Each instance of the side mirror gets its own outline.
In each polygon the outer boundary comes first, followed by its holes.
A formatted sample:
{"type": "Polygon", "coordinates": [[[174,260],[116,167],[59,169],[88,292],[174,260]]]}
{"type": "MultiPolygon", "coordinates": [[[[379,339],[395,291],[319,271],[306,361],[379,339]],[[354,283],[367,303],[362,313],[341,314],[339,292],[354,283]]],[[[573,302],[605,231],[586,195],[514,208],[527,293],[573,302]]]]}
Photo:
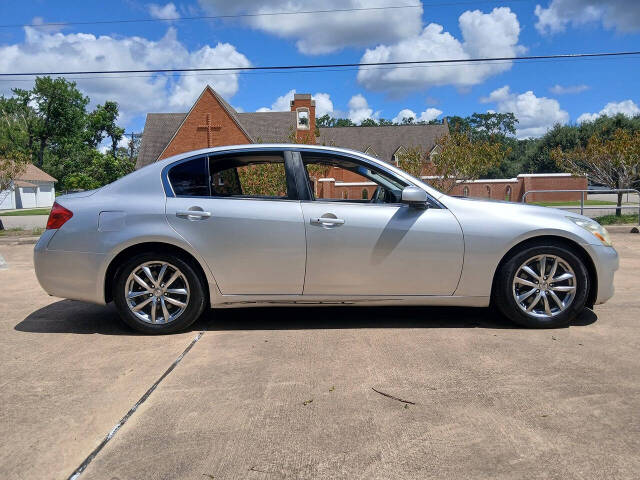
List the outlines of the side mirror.
{"type": "Polygon", "coordinates": [[[407,186],[402,190],[401,199],[402,203],[406,203],[413,207],[425,209],[428,207],[428,197],[426,192],[420,188],[413,186],[407,186]]]}

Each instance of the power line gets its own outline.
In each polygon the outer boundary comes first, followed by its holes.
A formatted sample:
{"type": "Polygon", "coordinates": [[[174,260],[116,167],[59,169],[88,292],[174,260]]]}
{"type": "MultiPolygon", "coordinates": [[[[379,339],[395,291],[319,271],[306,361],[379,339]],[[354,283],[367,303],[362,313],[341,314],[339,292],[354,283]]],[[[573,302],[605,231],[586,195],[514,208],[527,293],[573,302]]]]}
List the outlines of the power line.
{"type": "MultiPolygon", "coordinates": [[[[293,73],[300,74],[304,73],[310,74],[358,71],[425,68],[434,68],[466,66],[498,65],[503,64],[531,65],[542,63],[570,62],[576,60],[571,58],[562,58],[558,59],[547,59],[524,61],[502,61],[432,65],[394,66],[388,66],[357,68],[349,68],[335,69],[329,68],[323,69],[294,71],[293,73]]],[[[73,81],[86,80],[98,80],[103,79],[112,80],[124,80],[132,78],[153,78],[156,74],[133,74],[129,75],[107,74],[102,75],[71,77],[73,81]]],[[[168,73],[164,76],[177,78],[184,77],[208,77],[229,75],[229,73],[208,73],[168,73]]],[[[256,75],[283,74],[292,73],[289,71],[275,71],[236,72],[233,74],[242,75],[256,75]]],[[[0,79],[0,83],[32,82],[33,79],[22,78],[18,79],[14,78],[0,79]]],[[[626,60],[622,57],[609,57],[604,60],[626,60]]],[[[585,60],[597,60],[601,58],[588,58],[585,60]]]]}
{"type": "Polygon", "coordinates": [[[46,72],[26,72],[0,73],[0,77],[17,76],[55,76],[109,74],[166,73],[199,72],[236,72],[282,70],[304,70],[330,68],[339,69],[357,67],[357,68],[375,66],[410,66],[489,62],[512,61],[529,61],[553,59],[573,59],[603,57],[615,57],[640,55],[640,51],[629,51],[625,52],[610,52],[567,54],[529,56],[452,59],[421,60],[411,61],[377,62],[329,64],[295,65],[236,67],[215,67],[156,69],[116,70],[72,71],[46,72]]]}
{"type": "MultiPolygon", "coordinates": [[[[59,22],[20,24],[8,24],[0,25],[0,28],[16,28],[31,27],[35,28],[56,27],[61,27],[81,25],[96,25],[141,23],[175,21],[216,20],[270,16],[281,16],[309,14],[343,13],[350,12],[373,11],[418,8],[422,7],[426,8],[446,6],[469,5],[474,5],[480,3],[493,3],[493,0],[467,1],[455,1],[427,4],[420,3],[418,4],[396,5],[376,7],[360,7],[337,9],[271,12],[202,16],[194,16],[175,18],[156,18],[90,21],[68,22],[59,22]]],[[[501,3],[524,2],[530,2],[534,0],[505,0],[501,3]]]]}

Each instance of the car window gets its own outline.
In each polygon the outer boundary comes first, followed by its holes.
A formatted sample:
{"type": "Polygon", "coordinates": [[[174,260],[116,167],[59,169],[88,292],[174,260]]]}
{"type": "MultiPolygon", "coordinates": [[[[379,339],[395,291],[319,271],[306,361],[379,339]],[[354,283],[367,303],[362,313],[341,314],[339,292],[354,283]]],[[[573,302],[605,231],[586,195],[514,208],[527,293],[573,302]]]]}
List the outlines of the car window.
{"type": "Polygon", "coordinates": [[[172,167],[168,173],[168,177],[174,192],[176,196],[209,196],[209,177],[207,169],[207,158],[201,157],[181,163],[172,167]]]}
{"type": "Polygon", "coordinates": [[[235,197],[277,199],[288,199],[286,170],[283,157],[279,155],[246,155],[242,156],[211,157],[209,168],[211,181],[210,185],[212,197],[235,197]]]}
{"type": "Polygon", "coordinates": [[[318,156],[311,154],[302,154],[303,162],[306,168],[311,188],[315,199],[320,200],[365,203],[400,203],[402,189],[409,184],[394,177],[381,170],[373,168],[366,164],[362,164],[347,158],[332,156],[318,156]]]}

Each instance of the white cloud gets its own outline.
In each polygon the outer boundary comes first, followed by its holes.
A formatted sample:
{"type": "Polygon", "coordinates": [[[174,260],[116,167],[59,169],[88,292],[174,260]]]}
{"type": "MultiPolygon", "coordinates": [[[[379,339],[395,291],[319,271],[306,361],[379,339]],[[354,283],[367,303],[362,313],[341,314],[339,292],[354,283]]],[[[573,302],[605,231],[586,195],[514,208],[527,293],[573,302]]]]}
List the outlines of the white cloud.
{"type": "Polygon", "coordinates": [[[513,113],[519,121],[517,125],[517,138],[523,138],[538,137],[544,135],[548,129],[557,123],[565,124],[569,119],[568,113],[560,108],[560,104],[557,100],[544,97],[537,97],[531,90],[521,94],[511,92],[508,85],[495,90],[488,97],[480,99],[484,103],[495,103],[499,113],[513,113]]]}
{"type": "MultiPolygon", "coordinates": [[[[0,71],[53,71],[120,70],[183,67],[199,67],[207,65],[222,65],[236,67],[251,66],[250,61],[231,44],[219,43],[213,47],[206,45],[197,50],[190,50],[177,39],[176,30],[170,27],[165,36],[156,41],[137,36],[129,37],[98,36],[81,33],[50,33],[26,27],[24,43],[0,45],[0,71]]],[[[107,100],[115,100],[120,104],[121,122],[127,122],[132,116],[161,111],[184,111],[192,105],[207,83],[227,99],[233,96],[238,90],[238,76],[235,72],[223,75],[187,75],[176,78],[163,75],[146,76],[142,75],[118,75],[100,78],[93,76],[75,79],[80,90],[91,98],[93,104],[102,103],[107,100]]],[[[11,82],[0,85],[0,93],[10,94],[11,82]]]]}
{"type": "MultiPolygon", "coordinates": [[[[296,93],[296,89],[292,89],[275,100],[270,107],[262,107],[257,110],[259,112],[282,111],[291,111],[290,102],[293,100],[296,93]]],[[[316,104],[316,117],[320,117],[327,113],[332,115],[333,111],[333,103],[330,98],[330,94],[317,92],[312,98],[316,104]]]]}
{"type": "Polygon", "coordinates": [[[153,3],[147,5],[149,13],[153,18],[158,19],[172,20],[180,18],[180,15],[177,10],[175,5],[172,3],[168,3],[163,6],[153,3]]]}
{"type": "Polygon", "coordinates": [[[614,28],[622,32],[640,31],[640,3],[636,0],[551,0],[547,8],[536,4],[535,15],[539,18],[534,27],[542,34],[557,33],[565,30],[568,25],[577,26],[600,21],[605,28],[614,28]]]}
{"type": "MultiPolygon", "coordinates": [[[[439,24],[431,23],[424,28],[420,35],[403,40],[394,45],[380,45],[373,49],[367,49],[360,63],[403,61],[415,61],[427,59],[466,59],[476,57],[510,57],[524,52],[524,47],[518,45],[520,27],[517,17],[509,8],[502,7],[485,14],[478,10],[464,12],[459,18],[459,25],[462,35],[462,41],[456,38],[439,24]]],[[[361,67],[358,73],[358,82],[372,90],[383,90],[398,94],[413,90],[423,90],[434,86],[451,85],[463,88],[478,84],[491,76],[496,75],[511,68],[511,61],[501,63],[439,64],[413,68],[403,68],[381,69],[361,67]]]]}
{"type": "Polygon", "coordinates": [[[352,96],[348,103],[349,112],[348,113],[348,118],[356,124],[360,123],[364,120],[369,118],[373,118],[377,117],[377,114],[374,114],[373,109],[370,108],[367,101],[364,96],[360,94],[355,94],[357,95],[352,96]]]}
{"type": "Polygon", "coordinates": [[[550,88],[549,89],[550,92],[556,95],[573,94],[578,94],[583,92],[589,90],[589,86],[583,84],[577,85],[562,86],[562,85],[557,84],[550,88]]]}
{"type": "Polygon", "coordinates": [[[406,118],[411,118],[415,120],[416,118],[416,113],[409,109],[404,109],[400,110],[396,116],[391,120],[395,123],[402,123],[402,121],[406,118]]]}
{"type": "MultiPolygon", "coordinates": [[[[421,27],[422,6],[415,8],[407,8],[334,12],[290,15],[272,15],[248,17],[243,20],[251,27],[283,38],[294,39],[299,51],[306,54],[326,54],[348,47],[365,47],[384,42],[394,42],[418,34],[421,27]]],[[[326,0],[322,2],[306,2],[287,0],[265,0],[258,2],[251,0],[199,0],[200,5],[211,15],[230,15],[248,13],[266,13],[380,7],[389,5],[388,0],[326,0]]]]}
{"type": "Polygon", "coordinates": [[[392,121],[396,123],[402,123],[404,118],[412,118],[416,121],[421,121],[428,122],[435,119],[444,112],[440,110],[435,108],[428,108],[419,115],[419,118],[416,113],[409,109],[402,109],[398,114],[392,121]]]}
{"type": "Polygon", "coordinates": [[[585,113],[579,116],[577,120],[578,123],[588,122],[596,120],[599,117],[604,115],[611,116],[621,113],[629,117],[633,117],[640,114],[640,109],[636,103],[629,99],[617,103],[613,102],[607,103],[604,108],[597,113],[585,113]]]}

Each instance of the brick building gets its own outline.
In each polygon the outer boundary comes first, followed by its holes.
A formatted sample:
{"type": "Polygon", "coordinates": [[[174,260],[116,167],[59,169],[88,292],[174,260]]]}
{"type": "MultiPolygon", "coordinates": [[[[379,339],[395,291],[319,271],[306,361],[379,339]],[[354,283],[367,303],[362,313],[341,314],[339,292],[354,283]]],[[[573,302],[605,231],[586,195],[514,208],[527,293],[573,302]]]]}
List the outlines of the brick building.
{"type": "MultiPolygon", "coordinates": [[[[184,152],[210,147],[254,143],[303,143],[336,146],[360,151],[396,165],[398,156],[404,149],[419,146],[432,154],[437,154],[436,142],[438,138],[448,134],[448,124],[386,126],[378,127],[352,127],[316,128],[315,103],[310,94],[295,94],[288,112],[238,112],[208,85],[187,113],[151,113],[147,116],[136,168],[140,168],[156,161],[184,152]]],[[[536,189],[585,189],[587,184],[586,178],[560,174],[543,175],[521,175],[513,179],[481,180],[457,185],[451,194],[496,199],[519,201],[525,191],[536,189]]],[[[361,199],[369,198],[375,189],[375,185],[354,173],[333,167],[321,178],[314,178],[316,197],[323,198],[361,199]]],[[[538,194],[528,197],[530,201],[569,200],[579,200],[579,194],[538,194]]]]}

